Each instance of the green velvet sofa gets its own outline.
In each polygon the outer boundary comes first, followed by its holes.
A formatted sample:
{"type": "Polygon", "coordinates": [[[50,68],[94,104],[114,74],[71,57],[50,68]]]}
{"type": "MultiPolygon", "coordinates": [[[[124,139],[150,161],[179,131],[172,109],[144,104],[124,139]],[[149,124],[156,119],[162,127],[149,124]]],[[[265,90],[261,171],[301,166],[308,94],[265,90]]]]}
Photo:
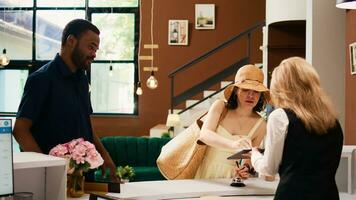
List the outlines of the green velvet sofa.
{"type": "MultiPolygon", "coordinates": [[[[116,166],[124,166],[128,165],[134,168],[136,176],[130,181],[138,181],[161,180],[165,180],[165,179],[160,172],[156,164],[156,161],[161,151],[162,146],[166,144],[171,138],[154,138],[142,137],[120,136],[101,137],[101,141],[108,152],[111,156],[116,166]]],[[[95,172],[95,181],[109,181],[108,170],[106,178],[102,178],[101,171],[100,169],[95,172]]]]}

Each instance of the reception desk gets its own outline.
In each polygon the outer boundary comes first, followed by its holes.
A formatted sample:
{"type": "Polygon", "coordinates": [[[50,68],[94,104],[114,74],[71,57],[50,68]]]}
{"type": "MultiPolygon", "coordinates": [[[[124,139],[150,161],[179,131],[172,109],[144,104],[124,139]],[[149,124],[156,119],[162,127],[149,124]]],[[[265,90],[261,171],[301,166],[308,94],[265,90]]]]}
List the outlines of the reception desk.
{"type": "Polygon", "coordinates": [[[181,180],[159,181],[135,182],[121,185],[121,193],[108,193],[108,196],[132,199],[143,199],[147,200],[152,199],[167,199],[190,198],[205,196],[233,196],[237,195],[246,196],[273,196],[277,185],[279,181],[267,182],[258,178],[252,178],[245,181],[246,187],[239,188],[230,186],[231,179],[198,180],[181,180]]]}
{"type": "Polygon", "coordinates": [[[340,162],[339,167],[337,171],[336,177],[336,181],[339,189],[339,191],[346,192],[350,194],[352,194],[356,188],[355,189],[356,177],[356,172],[355,174],[356,168],[356,153],[355,155],[356,149],[356,145],[344,145],[343,148],[340,162]]]}
{"type": "MultiPolygon", "coordinates": [[[[231,179],[196,180],[192,179],[188,180],[177,180],[155,181],[132,182],[130,183],[121,184],[121,193],[107,193],[106,196],[120,199],[154,200],[161,199],[194,199],[202,197],[205,198],[211,198],[215,199],[219,196],[226,198],[231,198],[239,196],[246,197],[268,199],[273,199],[273,198],[278,181],[268,182],[258,178],[252,178],[245,181],[246,187],[234,187],[230,186],[231,179]]],[[[79,200],[89,199],[89,195],[85,195],[79,200]]]]}
{"type": "Polygon", "coordinates": [[[21,152],[19,153],[14,153],[14,180],[15,192],[31,192],[34,194],[33,199],[38,200],[62,200],[66,198],[66,160],[61,158],[51,156],[38,153],[30,152],[21,152]]]}
{"type": "MultiPolygon", "coordinates": [[[[246,187],[240,188],[230,186],[230,179],[198,180],[181,180],[136,182],[121,184],[121,193],[109,193],[106,195],[120,199],[188,199],[200,198],[207,199],[211,196],[216,196],[212,199],[218,199],[222,198],[227,200],[234,199],[244,199],[249,200],[256,199],[272,199],[276,188],[278,184],[278,179],[273,182],[268,182],[258,178],[253,178],[245,181],[246,187]]],[[[36,153],[26,152],[14,153],[14,174],[15,192],[21,192],[26,191],[34,193],[34,199],[38,200],[47,199],[61,200],[66,198],[65,187],[66,189],[66,175],[65,166],[66,162],[64,159],[36,153]]],[[[356,165],[356,158],[355,146],[344,146],[342,157],[338,171],[336,175],[336,179],[340,193],[340,199],[345,200],[352,200],[356,199],[355,189],[356,165]]],[[[76,200],[89,199],[89,195],[86,195],[76,200]]]]}
{"type": "MultiPolygon", "coordinates": [[[[121,199],[154,200],[162,199],[169,200],[167,199],[182,200],[198,200],[196,199],[205,200],[273,200],[275,190],[278,184],[278,180],[272,182],[268,182],[258,178],[253,178],[245,181],[246,187],[239,188],[230,186],[230,179],[195,180],[180,180],[158,181],[133,182],[131,183],[121,184],[121,193],[107,193],[107,196],[113,199],[121,199]]],[[[346,192],[340,192],[340,200],[356,200],[356,194],[349,194],[346,192]]],[[[68,198],[70,200],[89,200],[89,195],[87,194],[79,199],[78,198],[74,199],[68,198]]],[[[101,200],[104,198],[97,198],[101,200]]]]}

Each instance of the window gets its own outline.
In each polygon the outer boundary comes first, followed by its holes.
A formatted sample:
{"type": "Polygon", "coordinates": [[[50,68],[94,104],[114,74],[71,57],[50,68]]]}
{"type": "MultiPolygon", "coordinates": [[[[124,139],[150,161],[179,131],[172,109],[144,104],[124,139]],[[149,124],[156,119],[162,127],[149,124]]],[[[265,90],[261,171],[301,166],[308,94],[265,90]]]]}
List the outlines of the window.
{"type": "Polygon", "coordinates": [[[96,74],[91,79],[91,98],[93,109],[98,113],[123,113],[130,114],[134,109],[134,100],[133,96],[134,88],[133,86],[134,82],[134,77],[127,75],[133,74],[135,70],[133,65],[129,63],[112,63],[110,68],[106,65],[108,64],[96,63],[92,64],[91,71],[92,74],[96,74]],[[92,91],[100,91],[100,93],[94,92],[92,91]]]}
{"type": "Polygon", "coordinates": [[[26,70],[0,70],[0,93],[2,97],[0,99],[0,110],[4,112],[10,112],[17,111],[21,97],[23,92],[23,88],[28,75],[28,71],[26,70]]]}
{"type": "Polygon", "coordinates": [[[139,5],[138,0],[55,0],[0,0],[0,50],[6,49],[11,61],[9,65],[4,68],[0,69],[0,115],[15,115],[22,96],[24,86],[28,75],[52,59],[60,49],[62,29],[71,20],[77,18],[87,19],[97,26],[101,32],[100,37],[101,42],[97,57],[91,67],[89,75],[90,82],[91,98],[94,114],[109,115],[116,114],[137,115],[137,97],[134,92],[134,84],[137,80],[138,61],[137,57],[139,24],[139,5]]]}

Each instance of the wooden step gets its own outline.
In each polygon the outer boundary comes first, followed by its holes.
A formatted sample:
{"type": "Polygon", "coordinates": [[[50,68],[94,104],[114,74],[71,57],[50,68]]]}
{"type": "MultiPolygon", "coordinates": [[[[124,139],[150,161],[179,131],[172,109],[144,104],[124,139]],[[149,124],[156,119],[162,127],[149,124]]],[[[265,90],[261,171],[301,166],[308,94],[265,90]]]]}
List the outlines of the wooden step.
{"type": "MultiPolygon", "coordinates": [[[[202,109],[206,108],[207,109],[209,108],[211,104],[209,100],[206,100],[202,102],[193,107],[193,109],[202,109]]],[[[200,101],[198,100],[187,100],[186,103],[186,107],[188,107],[200,101]]]]}
{"type": "MultiPolygon", "coordinates": [[[[180,112],[181,111],[183,110],[181,109],[173,109],[173,113],[176,114],[180,112]]],[[[171,112],[170,108],[167,113],[168,114],[172,113],[171,112]]]]}
{"type": "MultiPolygon", "coordinates": [[[[208,99],[202,102],[191,109],[184,112],[184,113],[180,114],[180,122],[181,120],[180,126],[175,126],[174,129],[174,136],[178,134],[193,123],[201,116],[208,111],[212,103],[216,101],[218,98],[223,99],[223,90],[215,95],[208,99]]],[[[214,90],[209,89],[211,90],[207,90],[203,91],[202,98],[204,98],[210,95],[216,91],[214,90]]],[[[194,104],[200,100],[198,100],[190,99],[185,102],[185,106],[188,107],[194,104]]],[[[232,81],[221,81],[220,86],[222,88],[230,84],[234,82],[232,81]]],[[[173,113],[177,113],[181,111],[183,109],[174,109],[173,113]]],[[[171,113],[169,109],[168,114],[171,113]]]]}
{"type": "Polygon", "coordinates": [[[233,83],[233,81],[221,81],[221,88],[222,88],[230,84],[231,83],[233,83]]]}
{"type": "Polygon", "coordinates": [[[203,92],[203,96],[204,98],[214,93],[215,92],[217,91],[211,90],[206,90],[204,91],[203,92]]]}

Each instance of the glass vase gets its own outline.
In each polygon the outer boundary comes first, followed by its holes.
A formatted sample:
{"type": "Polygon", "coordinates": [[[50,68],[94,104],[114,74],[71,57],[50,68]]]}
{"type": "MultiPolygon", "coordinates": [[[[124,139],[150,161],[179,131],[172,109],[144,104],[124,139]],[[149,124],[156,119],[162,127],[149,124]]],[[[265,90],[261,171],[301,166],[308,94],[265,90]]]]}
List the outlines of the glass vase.
{"type": "Polygon", "coordinates": [[[71,174],[67,174],[67,196],[70,197],[76,198],[80,197],[84,195],[84,186],[85,178],[83,175],[83,174],[82,170],[76,170],[71,174]]]}

